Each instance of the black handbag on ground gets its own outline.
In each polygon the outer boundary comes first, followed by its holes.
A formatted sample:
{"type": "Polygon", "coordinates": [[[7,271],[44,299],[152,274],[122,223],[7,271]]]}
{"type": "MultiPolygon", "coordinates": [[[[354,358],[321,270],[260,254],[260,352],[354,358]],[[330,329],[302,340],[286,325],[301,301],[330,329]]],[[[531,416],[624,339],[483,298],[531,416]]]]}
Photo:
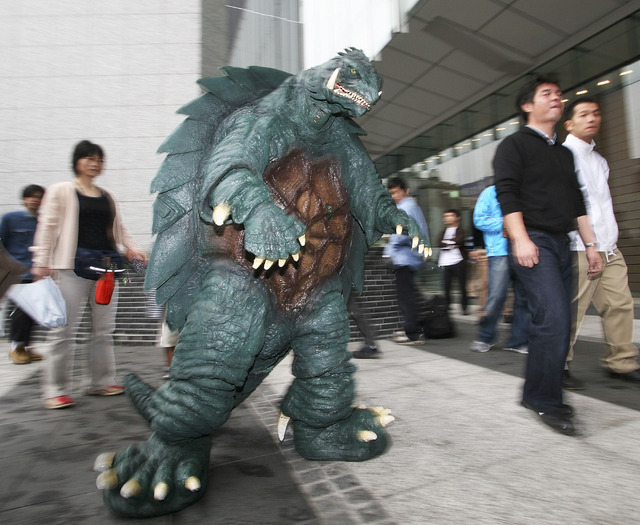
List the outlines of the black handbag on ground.
{"type": "Polygon", "coordinates": [[[91,267],[107,269],[124,269],[124,260],[120,253],[114,250],[100,250],[78,247],[76,253],[74,271],[77,276],[91,280],[98,280],[102,273],[91,269],[91,267]]]}

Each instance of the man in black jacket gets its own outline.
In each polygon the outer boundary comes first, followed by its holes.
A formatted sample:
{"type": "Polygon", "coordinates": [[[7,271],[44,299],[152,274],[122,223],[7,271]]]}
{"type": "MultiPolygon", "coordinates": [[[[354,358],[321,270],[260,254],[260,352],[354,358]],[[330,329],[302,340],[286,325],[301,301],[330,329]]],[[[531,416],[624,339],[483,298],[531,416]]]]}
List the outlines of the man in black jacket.
{"type": "Polygon", "coordinates": [[[596,240],[588,219],[581,191],[578,184],[571,152],[556,142],[555,126],[563,114],[562,92],[554,79],[536,76],[521,88],[516,103],[527,125],[505,139],[498,147],[493,162],[497,194],[504,217],[504,226],[509,239],[510,260],[516,275],[524,287],[532,317],[529,339],[529,349],[522,400],[522,405],[536,412],[544,423],[565,434],[573,434],[572,408],[562,402],[562,382],[564,365],[569,346],[571,324],[572,264],[567,233],[577,228],[587,248],[588,276],[594,276],[602,271],[602,260],[596,248],[596,240]]]}

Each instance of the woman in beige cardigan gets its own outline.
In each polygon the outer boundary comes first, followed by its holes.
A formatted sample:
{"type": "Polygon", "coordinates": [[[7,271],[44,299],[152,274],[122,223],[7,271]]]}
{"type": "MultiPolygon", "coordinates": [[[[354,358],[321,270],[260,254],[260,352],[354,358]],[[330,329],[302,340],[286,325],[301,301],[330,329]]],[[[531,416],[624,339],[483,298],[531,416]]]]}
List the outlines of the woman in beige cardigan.
{"type": "Polygon", "coordinates": [[[66,301],[68,322],[67,326],[52,330],[47,340],[42,383],[45,408],[53,409],[68,407],[75,404],[71,395],[71,386],[75,337],[84,304],[89,301],[92,317],[91,342],[87,345],[90,376],[86,391],[90,395],[119,395],[124,389],[115,383],[115,362],[112,334],[115,328],[118,290],[116,284],[110,305],[97,304],[95,300],[96,281],[79,277],[74,272],[76,249],[80,247],[95,249],[116,249],[124,246],[128,260],[139,259],[146,265],[146,256],[135,244],[123,225],[112,195],[95,185],[94,180],[103,171],[104,153],[101,147],[88,141],[83,141],[75,146],[72,162],[76,180],[51,185],[42,203],[33,245],[33,274],[38,278],[53,275],[66,301]]]}

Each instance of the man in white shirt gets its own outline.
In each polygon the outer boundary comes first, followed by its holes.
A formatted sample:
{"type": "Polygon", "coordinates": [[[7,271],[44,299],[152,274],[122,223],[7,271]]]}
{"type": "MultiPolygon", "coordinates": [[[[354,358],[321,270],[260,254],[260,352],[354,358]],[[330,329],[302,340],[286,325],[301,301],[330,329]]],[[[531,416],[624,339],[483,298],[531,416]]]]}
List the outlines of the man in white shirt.
{"type": "Polygon", "coordinates": [[[577,318],[572,330],[571,345],[566,364],[563,386],[568,389],[582,389],[582,382],[570,375],[568,369],[573,356],[573,349],[579,329],[587,309],[592,301],[602,319],[607,351],[601,362],[611,378],[640,383],[640,365],[638,361],[638,348],[632,345],[634,312],[634,303],[628,284],[627,267],[623,256],[617,247],[618,227],[614,214],[612,200],[608,184],[609,168],[607,161],[594,150],[595,144],[593,138],[599,131],[602,119],[599,105],[596,100],[583,97],[574,101],[567,107],[565,127],[569,133],[563,145],[572,151],[579,182],[595,234],[598,248],[604,262],[602,274],[592,278],[587,278],[586,267],[585,246],[575,231],[571,233],[571,249],[575,252],[578,268],[578,286],[573,301],[574,309],[577,302],[577,318]]]}

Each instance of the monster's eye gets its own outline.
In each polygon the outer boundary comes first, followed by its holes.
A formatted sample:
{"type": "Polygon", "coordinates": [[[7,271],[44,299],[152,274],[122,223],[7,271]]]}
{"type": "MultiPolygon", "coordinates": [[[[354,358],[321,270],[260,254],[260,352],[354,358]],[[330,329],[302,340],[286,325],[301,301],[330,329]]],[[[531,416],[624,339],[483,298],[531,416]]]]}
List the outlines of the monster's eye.
{"type": "Polygon", "coordinates": [[[356,75],[358,74],[357,70],[353,68],[351,68],[350,71],[351,74],[355,76],[356,75]]]}

